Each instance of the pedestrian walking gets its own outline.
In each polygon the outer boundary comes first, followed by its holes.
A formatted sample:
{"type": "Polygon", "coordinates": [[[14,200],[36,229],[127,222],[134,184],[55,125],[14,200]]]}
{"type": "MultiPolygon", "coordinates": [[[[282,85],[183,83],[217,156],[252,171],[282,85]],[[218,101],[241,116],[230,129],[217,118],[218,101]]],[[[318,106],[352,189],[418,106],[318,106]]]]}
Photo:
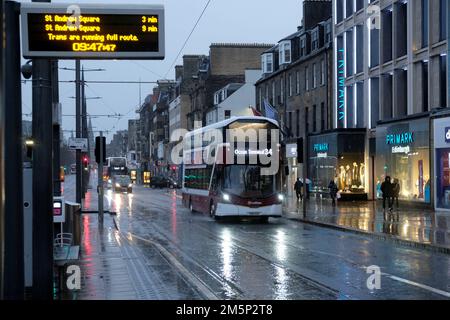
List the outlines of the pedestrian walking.
{"type": "Polygon", "coordinates": [[[390,176],[386,176],[385,181],[381,184],[381,188],[383,199],[383,210],[387,209],[386,208],[386,199],[388,202],[389,211],[390,209],[392,212],[392,204],[393,190],[390,176]]]}
{"type": "Polygon", "coordinates": [[[393,197],[392,200],[392,206],[393,206],[395,202],[397,210],[399,209],[399,196],[401,189],[398,179],[395,178],[393,181],[392,186],[393,197]]]}
{"type": "Polygon", "coordinates": [[[297,200],[303,200],[302,187],[303,189],[303,182],[298,178],[294,185],[294,188],[296,192],[297,200]]]}
{"type": "Polygon", "coordinates": [[[330,191],[330,195],[332,199],[332,205],[335,206],[336,204],[336,200],[338,191],[338,187],[334,180],[331,180],[328,187],[330,191]]]}

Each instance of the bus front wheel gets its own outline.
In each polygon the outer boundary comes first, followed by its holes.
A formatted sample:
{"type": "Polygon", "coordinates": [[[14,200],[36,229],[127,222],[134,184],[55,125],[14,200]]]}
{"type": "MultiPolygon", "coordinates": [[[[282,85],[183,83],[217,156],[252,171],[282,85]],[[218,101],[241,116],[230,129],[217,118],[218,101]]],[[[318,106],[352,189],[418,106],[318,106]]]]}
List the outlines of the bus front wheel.
{"type": "Polygon", "coordinates": [[[191,213],[195,213],[194,212],[192,201],[193,200],[189,199],[189,209],[191,213]]]}
{"type": "Polygon", "coordinates": [[[212,201],[210,204],[210,217],[215,218],[217,217],[215,215],[216,209],[215,205],[212,201]]]}

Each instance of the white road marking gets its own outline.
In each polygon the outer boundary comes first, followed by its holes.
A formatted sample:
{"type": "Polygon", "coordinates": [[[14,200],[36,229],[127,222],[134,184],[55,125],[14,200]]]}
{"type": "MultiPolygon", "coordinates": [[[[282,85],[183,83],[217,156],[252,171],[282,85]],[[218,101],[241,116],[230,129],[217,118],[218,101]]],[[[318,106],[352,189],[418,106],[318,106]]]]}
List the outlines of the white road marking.
{"type": "Polygon", "coordinates": [[[391,279],[397,281],[404,283],[421,288],[428,291],[450,298],[450,293],[442,290],[438,289],[422,284],[412,281],[395,276],[389,274],[383,273],[381,274],[391,279]]]}

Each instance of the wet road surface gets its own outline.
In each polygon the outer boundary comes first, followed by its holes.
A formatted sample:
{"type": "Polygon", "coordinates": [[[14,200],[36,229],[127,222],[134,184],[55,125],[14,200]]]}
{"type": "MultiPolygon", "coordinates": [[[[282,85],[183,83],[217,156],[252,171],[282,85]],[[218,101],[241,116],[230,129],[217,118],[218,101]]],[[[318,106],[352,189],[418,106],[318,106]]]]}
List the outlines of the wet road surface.
{"type": "MultiPolygon", "coordinates": [[[[154,260],[155,251],[192,287],[193,299],[201,298],[214,299],[450,299],[450,255],[396,245],[390,242],[305,224],[285,219],[270,219],[268,224],[233,220],[218,222],[203,214],[191,212],[182,206],[180,196],[171,190],[160,189],[156,190],[135,186],[132,194],[123,194],[107,191],[105,195],[107,205],[118,214],[114,218],[116,226],[122,236],[128,239],[131,246],[146,255],[149,261],[154,260]],[[381,271],[380,289],[367,289],[368,278],[367,267],[376,265],[381,271]]],[[[155,263],[152,274],[163,280],[168,271],[166,265],[155,263]]],[[[180,296],[186,298],[189,290],[185,290],[180,296]]]]}
{"type": "Polygon", "coordinates": [[[112,209],[117,212],[116,223],[121,232],[138,237],[137,246],[152,242],[160,244],[220,299],[450,299],[450,256],[416,249],[397,246],[388,242],[303,224],[283,219],[270,219],[268,224],[246,221],[235,221],[216,222],[206,215],[198,213],[193,214],[183,207],[180,199],[174,191],[147,189],[137,186],[132,195],[107,192],[106,197],[112,209]],[[368,290],[367,285],[367,267],[374,265],[380,267],[382,273],[380,290],[368,290]]]}

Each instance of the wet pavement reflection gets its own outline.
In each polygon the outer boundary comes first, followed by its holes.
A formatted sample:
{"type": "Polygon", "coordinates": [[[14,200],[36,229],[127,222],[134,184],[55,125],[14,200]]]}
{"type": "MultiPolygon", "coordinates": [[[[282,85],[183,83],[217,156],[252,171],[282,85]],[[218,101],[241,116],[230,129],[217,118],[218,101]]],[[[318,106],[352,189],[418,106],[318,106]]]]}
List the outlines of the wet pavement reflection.
{"type": "Polygon", "coordinates": [[[448,248],[450,248],[450,213],[441,213],[423,209],[414,209],[408,208],[390,211],[385,211],[381,208],[379,203],[373,202],[342,202],[336,207],[331,206],[331,202],[326,199],[311,199],[307,203],[306,214],[303,218],[303,204],[295,199],[289,198],[286,204],[286,211],[289,213],[307,220],[356,229],[368,232],[392,235],[404,240],[437,245],[448,248]]]}

